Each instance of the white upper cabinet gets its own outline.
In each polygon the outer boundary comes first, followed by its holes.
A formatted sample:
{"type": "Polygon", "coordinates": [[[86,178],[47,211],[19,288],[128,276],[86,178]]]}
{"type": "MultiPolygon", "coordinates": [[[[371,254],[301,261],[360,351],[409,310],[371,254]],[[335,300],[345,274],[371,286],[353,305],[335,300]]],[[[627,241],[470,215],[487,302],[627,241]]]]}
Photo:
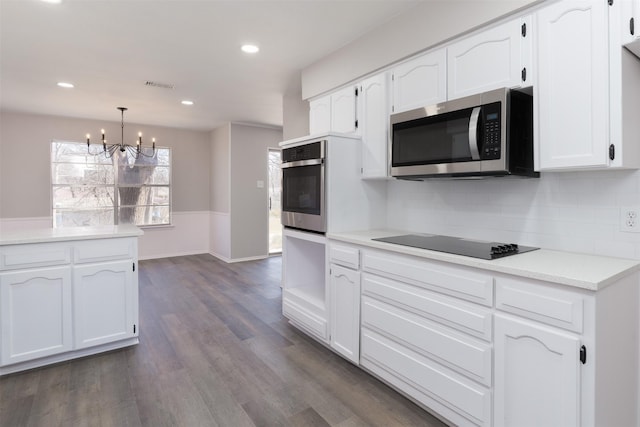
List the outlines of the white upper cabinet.
{"type": "Polygon", "coordinates": [[[331,132],[344,133],[355,133],[357,130],[357,90],[356,86],[349,86],[325,96],[310,101],[309,120],[310,135],[314,135],[331,132]]]}
{"type": "Polygon", "coordinates": [[[389,120],[389,94],[388,73],[383,73],[365,80],[360,84],[359,117],[359,125],[363,143],[362,148],[362,178],[384,178],[388,177],[387,147],[389,120]]]}
{"type": "Polygon", "coordinates": [[[439,49],[398,65],[392,69],[393,89],[393,113],[397,113],[442,102],[447,99],[446,86],[447,75],[446,70],[446,49],[439,49]]]}
{"type": "Polygon", "coordinates": [[[621,31],[622,43],[628,46],[630,50],[640,57],[640,32],[638,28],[640,17],[640,0],[620,0],[621,6],[621,31]]]}
{"type": "Polygon", "coordinates": [[[538,170],[563,170],[609,168],[637,168],[640,163],[640,150],[637,143],[637,135],[640,130],[640,124],[634,118],[640,110],[640,60],[621,46],[622,2],[615,2],[611,5],[602,0],[568,1],[554,3],[538,12],[536,33],[537,47],[537,78],[534,87],[534,101],[535,139],[539,152],[538,170]]]}
{"type": "Polygon", "coordinates": [[[447,48],[448,90],[448,99],[453,99],[504,87],[520,87],[532,85],[532,57],[531,16],[513,20],[481,32],[454,43],[447,48]]]}
{"type": "Polygon", "coordinates": [[[329,95],[310,101],[309,118],[309,133],[312,135],[326,133],[331,130],[331,97],[329,95]]]}
{"type": "Polygon", "coordinates": [[[358,127],[357,118],[357,98],[358,92],[356,86],[349,86],[331,94],[331,131],[341,133],[352,133],[356,132],[358,127]]]}
{"type": "Polygon", "coordinates": [[[608,37],[608,27],[607,2],[598,0],[586,1],[564,1],[553,4],[539,11],[537,18],[537,83],[534,87],[535,116],[538,122],[535,134],[539,142],[540,170],[594,166],[604,167],[608,165],[608,37]]]}

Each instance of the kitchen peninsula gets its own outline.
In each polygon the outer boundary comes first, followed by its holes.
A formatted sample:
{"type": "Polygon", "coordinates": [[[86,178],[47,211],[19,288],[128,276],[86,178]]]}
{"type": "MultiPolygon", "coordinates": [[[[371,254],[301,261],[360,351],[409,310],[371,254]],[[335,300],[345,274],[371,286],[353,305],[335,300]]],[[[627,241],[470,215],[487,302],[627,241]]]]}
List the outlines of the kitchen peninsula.
{"type": "Polygon", "coordinates": [[[138,237],[144,233],[135,226],[122,225],[118,226],[62,228],[4,232],[0,236],[0,375],[19,371],[136,344],[138,340],[138,281],[137,277],[138,237]]]}

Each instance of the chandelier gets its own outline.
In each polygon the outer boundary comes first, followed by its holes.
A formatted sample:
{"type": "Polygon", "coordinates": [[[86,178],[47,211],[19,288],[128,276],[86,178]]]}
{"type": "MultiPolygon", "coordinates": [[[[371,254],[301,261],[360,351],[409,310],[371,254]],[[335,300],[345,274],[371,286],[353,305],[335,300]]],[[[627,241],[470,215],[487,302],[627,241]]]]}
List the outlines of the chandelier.
{"type": "Polygon", "coordinates": [[[117,150],[123,153],[127,153],[136,159],[141,155],[148,157],[153,157],[155,154],[155,138],[152,138],[152,153],[145,153],[142,147],[142,133],[138,132],[138,138],[135,146],[124,143],[124,112],[128,109],[125,107],[117,107],[117,109],[121,111],[121,142],[118,144],[107,144],[107,140],[105,138],[105,130],[101,129],[103,152],[92,153],[90,147],[90,134],[86,135],[88,153],[94,155],[105,154],[105,156],[111,158],[117,150]]]}

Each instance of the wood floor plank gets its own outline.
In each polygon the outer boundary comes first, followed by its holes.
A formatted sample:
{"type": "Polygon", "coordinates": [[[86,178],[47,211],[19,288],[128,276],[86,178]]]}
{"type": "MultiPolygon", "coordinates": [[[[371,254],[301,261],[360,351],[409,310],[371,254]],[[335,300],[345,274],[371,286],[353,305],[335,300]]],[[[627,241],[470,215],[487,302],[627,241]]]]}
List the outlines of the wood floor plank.
{"type": "Polygon", "coordinates": [[[281,257],[272,257],[264,260],[227,264],[209,255],[197,255],[139,262],[140,345],[0,378],[0,427],[100,426],[105,427],[219,426],[240,427],[265,426],[338,426],[342,427],[383,426],[445,426],[441,422],[390,388],[291,326],[281,313],[281,257]]]}

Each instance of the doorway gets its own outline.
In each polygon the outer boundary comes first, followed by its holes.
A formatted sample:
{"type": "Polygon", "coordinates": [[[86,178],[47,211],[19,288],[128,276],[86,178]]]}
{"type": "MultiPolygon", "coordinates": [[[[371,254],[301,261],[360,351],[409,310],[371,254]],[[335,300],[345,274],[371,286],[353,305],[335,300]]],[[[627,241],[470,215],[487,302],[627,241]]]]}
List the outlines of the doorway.
{"type": "Polygon", "coordinates": [[[282,252],[282,236],[281,213],[281,184],[282,180],[281,175],[281,150],[277,149],[269,149],[268,156],[268,204],[269,208],[268,212],[269,232],[269,254],[278,254],[282,252]]]}

